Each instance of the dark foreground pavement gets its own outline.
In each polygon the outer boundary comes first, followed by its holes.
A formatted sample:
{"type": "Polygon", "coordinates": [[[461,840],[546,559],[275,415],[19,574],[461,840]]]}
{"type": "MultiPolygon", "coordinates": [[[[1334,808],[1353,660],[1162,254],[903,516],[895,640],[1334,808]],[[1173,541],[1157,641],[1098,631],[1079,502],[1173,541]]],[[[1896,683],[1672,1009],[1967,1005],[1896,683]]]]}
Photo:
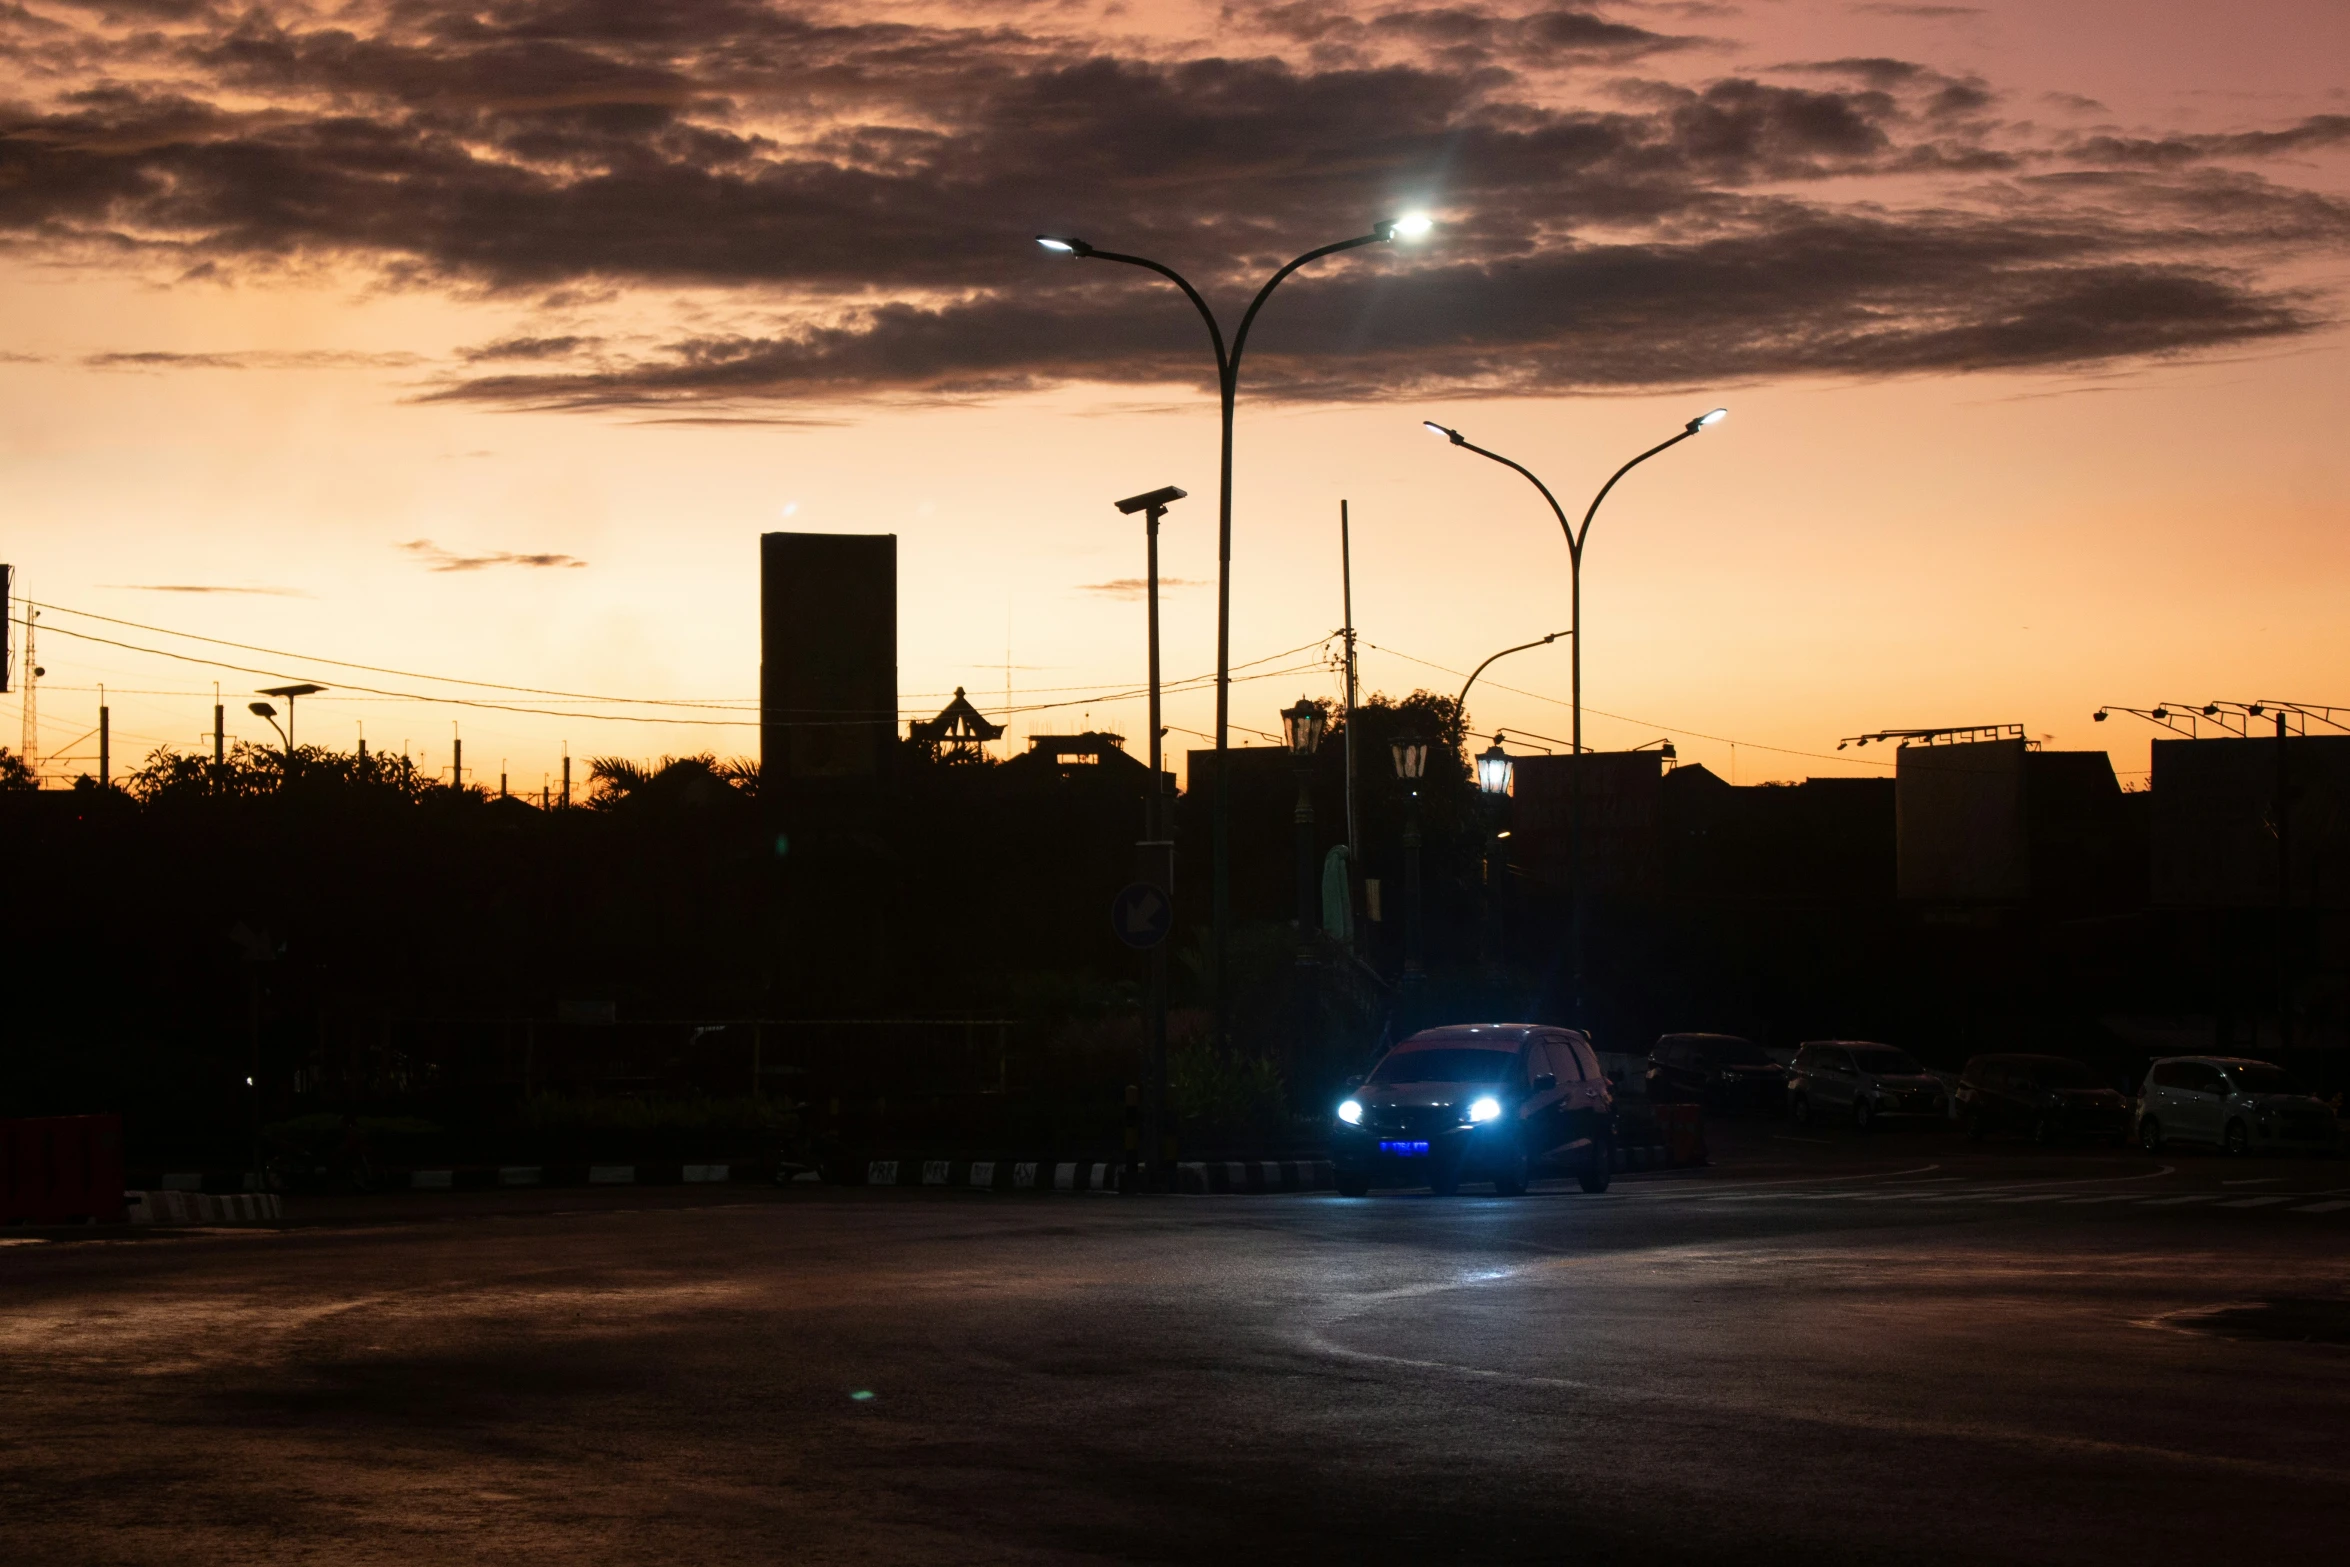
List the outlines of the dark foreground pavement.
{"type": "Polygon", "coordinates": [[[29,1562],[1217,1562],[2340,1562],[2350,1543],[2350,1205],[2350,1167],[1971,1150],[1947,1140],[1810,1145],[1757,1130],[1716,1171],[1503,1201],[1477,1195],[1130,1199],[903,1192],[541,1194],[319,1204],[283,1230],[0,1245],[0,1558],[29,1562]]]}

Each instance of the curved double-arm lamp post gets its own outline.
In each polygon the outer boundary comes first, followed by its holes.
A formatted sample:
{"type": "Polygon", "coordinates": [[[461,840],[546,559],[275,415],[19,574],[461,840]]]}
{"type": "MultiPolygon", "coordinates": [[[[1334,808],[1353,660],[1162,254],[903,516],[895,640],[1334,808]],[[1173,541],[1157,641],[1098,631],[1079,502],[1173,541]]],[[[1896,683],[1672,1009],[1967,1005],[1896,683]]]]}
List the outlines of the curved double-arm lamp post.
{"type": "Polygon", "coordinates": [[[1228,1044],[1230,1013],[1226,978],[1229,924],[1229,771],[1227,766],[1230,670],[1229,654],[1234,422],[1241,361],[1254,321],[1276,288],[1294,273],[1317,260],[1344,251],[1425,234],[1433,225],[1427,217],[1415,215],[1376,222],[1368,233],[1309,250],[1276,270],[1258,289],[1228,344],[1218,318],[1197,288],[1174,268],[1150,258],[1101,249],[1076,236],[1037,235],[1039,246],[1070,258],[1122,263],[1154,272],[1179,288],[1206,324],[1218,372],[1221,413],[1215,745],[1217,760],[1212,819],[1212,929],[1217,1044],[1228,1044]]]}
{"type": "Polygon", "coordinates": [[[1570,553],[1571,602],[1570,633],[1572,639],[1571,672],[1573,725],[1570,739],[1576,761],[1570,775],[1569,888],[1573,1021],[1583,1023],[1583,945],[1580,790],[1582,742],[1580,600],[1580,573],[1586,541],[1598,509],[1618,482],[1636,466],[1721,422],[1728,414],[1726,408],[1717,408],[1690,420],[1678,434],[1638,454],[1615,471],[1593,498],[1579,527],[1573,524],[1548,486],[1526,466],[1467,440],[1461,432],[1431,420],[1422,422],[1427,429],[1448,439],[1451,443],[1514,470],[1535,487],[1552,510],[1565,537],[1570,553]]]}
{"type": "Polygon", "coordinates": [[[1550,644],[1562,637],[1573,635],[1569,632],[1554,632],[1531,642],[1503,649],[1488,657],[1475,668],[1464,683],[1456,700],[1456,712],[1465,723],[1465,701],[1470,690],[1491,664],[1506,656],[1550,644]]]}

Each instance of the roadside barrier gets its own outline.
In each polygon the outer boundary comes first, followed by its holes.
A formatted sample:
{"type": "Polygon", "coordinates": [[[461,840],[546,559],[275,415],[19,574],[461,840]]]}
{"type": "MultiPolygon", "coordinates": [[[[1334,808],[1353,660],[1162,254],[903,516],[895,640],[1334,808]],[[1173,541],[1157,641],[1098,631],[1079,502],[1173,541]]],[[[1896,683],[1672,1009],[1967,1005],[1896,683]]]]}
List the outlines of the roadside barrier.
{"type": "MultiPolygon", "coordinates": [[[[1125,1191],[1128,1171],[1122,1161],[1060,1161],[1041,1159],[968,1160],[876,1159],[845,1162],[828,1172],[835,1184],[878,1186],[941,1187],[969,1190],[1071,1193],[1125,1191]]],[[[1185,1161],[1175,1165],[1176,1191],[1198,1194],[1229,1194],[1327,1190],[1335,1186],[1331,1166],[1327,1160],[1253,1160],[1245,1161],[1185,1161]]]]}
{"type": "Polygon", "coordinates": [[[120,1223],[125,1215],[122,1129],[119,1115],[0,1119],[0,1223],[120,1223]]]}
{"type": "Polygon", "coordinates": [[[167,1189],[121,1192],[132,1224],[210,1224],[277,1221],[283,1218],[282,1200],[274,1193],[208,1193],[167,1189]]]}

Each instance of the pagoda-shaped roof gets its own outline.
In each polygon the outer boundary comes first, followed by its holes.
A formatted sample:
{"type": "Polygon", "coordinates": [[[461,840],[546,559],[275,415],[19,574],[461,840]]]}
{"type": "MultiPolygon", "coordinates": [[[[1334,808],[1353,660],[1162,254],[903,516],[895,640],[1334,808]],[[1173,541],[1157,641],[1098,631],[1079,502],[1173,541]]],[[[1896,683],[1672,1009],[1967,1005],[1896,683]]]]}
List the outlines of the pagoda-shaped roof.
{"type": "Polygon", "coordinates": [[[957,751],[977,752],[982,744],[1002,738],[1006,726],[991,723],[968,701],[963,688],[957,687],[951,702],[933,719],[912,721],[909,726],[909,739],[935,749],[943,747],[957,751]]]}

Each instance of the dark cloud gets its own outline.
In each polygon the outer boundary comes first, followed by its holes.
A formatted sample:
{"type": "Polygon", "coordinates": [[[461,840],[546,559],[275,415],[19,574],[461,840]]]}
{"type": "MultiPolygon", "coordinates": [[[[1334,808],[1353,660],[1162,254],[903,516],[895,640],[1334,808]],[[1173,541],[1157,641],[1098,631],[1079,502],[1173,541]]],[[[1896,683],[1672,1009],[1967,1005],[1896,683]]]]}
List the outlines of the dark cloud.
{"type": "Polygon", "coordinates": [[[530,568],[584,568],[588,563],[567,554],[499,552],[466,555],[446,550],[427,538],[400,543],[396,547],[423,562],[434,572],[469,572],[504,566],[516,566],[530,568]]]}
{"type": "MultiPolygon", "coordinates": [[[[1258,54],[1136,50],[1033,20],[1053,8],[1004,8],[961,26],[872,21],[775,0],[398,0],[319,11],[125,4],[70,44],[39,42],[52,92],[0,106],[0,245],[48,260],[245,285],[323,266],[362,267],[387,284],[533,303],[562,324],[461,350],[438,398],[546,408],[626,408],[673,421],[798,420],[860,397],[967,398],[1079,379],[1138,385],[1198,379],[1203,354],[1182,302],[1139,272],[1045,258],[1027,236],[1064,231],[1175,263],[1227,306],[1283,259],[1422,204],[1445,220],[1433,242],[1335,258],[1288,284],[1251,349],[1251,390],[1294,398],[1667,385],[1778,376],[2106,364],[2289,337],[2326,319],[2329,303],[2276,282],[2296,258],[2350,241],[2343,203],[2244,167],[2343,145],[2350,115],[2223,133],[2077,136],[1999,120],[1996,85],[1908,60],[1858,56],[1749,75],[1658,79],[1705,41],[1630,24],[1619,7],[1291,3],[1230,13],[1258,54]],[[636,326],[588,336],[599,308],[691,289],[700,330],[645,348],[636,326]]],[[[99,368],[289,368],[414,363],[398,356],[122,353],[89,360],[99,368]]]]}
{"type": "Polygon", "coordinates": [[[1882,0],[1867,0],[1867,3],[1852,4],[1847,8],[1855,13],[1928,20],[1950,20],[1985,15],[1983,8],[1957,5],[1886,3],[1882,0]]]}
{"type": "Polygon", "coordinates": [[[574,335],[528,336],[506,339],[461,350],[459,355],[468,362],[507,361],[532,361],[564,358],[602,342],[599,338],[574,335]]]}

